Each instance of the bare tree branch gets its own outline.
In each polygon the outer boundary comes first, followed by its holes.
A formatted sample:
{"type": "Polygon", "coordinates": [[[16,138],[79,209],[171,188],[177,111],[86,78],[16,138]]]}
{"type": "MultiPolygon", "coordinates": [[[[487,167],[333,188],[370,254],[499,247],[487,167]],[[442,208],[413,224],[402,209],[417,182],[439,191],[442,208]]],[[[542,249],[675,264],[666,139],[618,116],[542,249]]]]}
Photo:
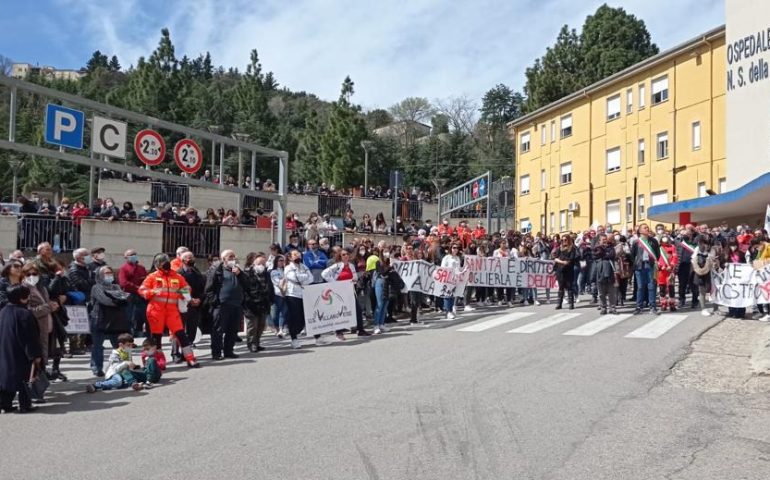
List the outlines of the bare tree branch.
{"type": "Polygon", "coordinates": [[[436,99],[434,102],[439,112],[443,114],[448,118],[451,129],[469,135],[474,135],[478,114],[478,103],[467,96],[462,96],[454,96],[443,99],[436,99]]]}

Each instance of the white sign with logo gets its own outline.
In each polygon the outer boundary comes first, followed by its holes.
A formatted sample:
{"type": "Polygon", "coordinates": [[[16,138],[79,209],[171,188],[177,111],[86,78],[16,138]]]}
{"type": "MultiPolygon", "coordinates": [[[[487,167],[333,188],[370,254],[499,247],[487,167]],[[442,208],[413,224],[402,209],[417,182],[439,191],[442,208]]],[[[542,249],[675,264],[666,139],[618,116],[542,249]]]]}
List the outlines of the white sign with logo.
{"type": "Polygon", "coordinates": [[[356,327],[356,301],[353,283],[349,280],[336,282],[313,284],[303,288],[303,304],[306,332],[310,336],[356,327]]]}
{"type": "Polygon", "coordinates": [[[65,307],[68,315],[69,323],[65,328],[68,334],[90,333],[88,312],[86,306],[78,305],[66,305],[65,307]]]}

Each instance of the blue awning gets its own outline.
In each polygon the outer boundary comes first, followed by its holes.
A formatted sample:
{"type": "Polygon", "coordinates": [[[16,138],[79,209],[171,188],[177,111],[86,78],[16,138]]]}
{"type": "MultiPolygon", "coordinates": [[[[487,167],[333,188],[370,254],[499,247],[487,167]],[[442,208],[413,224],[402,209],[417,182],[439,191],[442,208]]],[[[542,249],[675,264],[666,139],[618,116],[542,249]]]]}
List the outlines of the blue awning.
{"type": "Polygon", "coordinates": [[[770,173],[766,173],[737,189],[725,193],[699,198],[654,206],[648,209],[647,215],[650,220],[665,223],[679,223],[680,213],[686,212],[690,213],[691,221],[699,223],[728,220],[732,218],[744,218],[755,214],[763,218],[770,199],[770,173]]]}

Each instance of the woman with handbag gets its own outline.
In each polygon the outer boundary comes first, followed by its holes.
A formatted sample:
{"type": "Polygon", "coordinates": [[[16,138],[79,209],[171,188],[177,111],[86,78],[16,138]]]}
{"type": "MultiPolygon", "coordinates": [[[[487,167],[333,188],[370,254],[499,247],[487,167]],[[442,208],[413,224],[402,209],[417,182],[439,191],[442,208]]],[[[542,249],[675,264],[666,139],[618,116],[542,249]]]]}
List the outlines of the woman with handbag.
{"type": "Polygon", "coordinates": [[[42,368],[45,368],[48,358],[49,337],[53,332],[53,323],[52,314],[60,309],[60,304],[56,301],[51,301],[47,289],[43,287],[39,284],[40,272],[34,263],[28,263],[21,269],[24,276],[24,283],[30,288],[30,295],[28,307],[37,320],[39,333],[39,341],[41,346],[42,368]]]}
{"type": "Polygon", "coordinates": [[[91,333],[93,340],[91,355],[91,369],[95,376],[103,377],[104,351],[104,339],[109,339],[113,347],[117,349],[117,336],[122,333],[129,333],[133,330],[130,320],[126,315],[126,307],[130,294],[124,291],[115,282],[115,277],[112,268],[108,266],[103,266],[97,270],[96,281],[91,291],[91,297],[92,307],[89,319],[91,333]]]}
{"type": "Polygon", "coordinates": [[[17,409],[11,405],[18,391],[19,397],[18,413],[26,413],[37,409],[31,405],[31,399],[25,385],[29,378],[30,372],[35,373],[35,366],[38,370],[42,364],[42,356],[36,319],[26,307],[30,297],[30,288],[21,284],[16,284],[9,287],[6,292],[8,303],[0,312],[0,412],[9,413],[17,409]]]}

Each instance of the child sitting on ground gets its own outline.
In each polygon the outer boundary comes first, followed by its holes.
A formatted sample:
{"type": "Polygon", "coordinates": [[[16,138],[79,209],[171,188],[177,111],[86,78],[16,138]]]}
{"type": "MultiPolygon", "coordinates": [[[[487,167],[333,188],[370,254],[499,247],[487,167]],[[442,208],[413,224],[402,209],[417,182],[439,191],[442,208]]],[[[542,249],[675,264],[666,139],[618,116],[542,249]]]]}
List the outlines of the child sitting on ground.
{"type": "Polygon", "coordinates": [[[108,362],[108,368],[105,376],[105,380],[88,385],[85,390],[89,393],[93,393],[98,390],[107,390],[124,388],[129,386],[136,391],[142,390],[147,377],[147,373],[134,369],[138,368],[133,362],[131,350],[134,345],[134,340],[132,334],[124,333],[119,335],[117,339],[118,345],[111,353],[108,362]]]}
{"type": "Polygon", "coordinates": [[[162,371],[166,369],[166,358],[163,352],[158,350],[156,340],[150,337],[145,340],[142,345],[143,349],[140,355],[144,366],[144,371],[142,372],[146,375],[145,386],[148,387],[155,383],[158,383],[162,375],[162,371]]]}

